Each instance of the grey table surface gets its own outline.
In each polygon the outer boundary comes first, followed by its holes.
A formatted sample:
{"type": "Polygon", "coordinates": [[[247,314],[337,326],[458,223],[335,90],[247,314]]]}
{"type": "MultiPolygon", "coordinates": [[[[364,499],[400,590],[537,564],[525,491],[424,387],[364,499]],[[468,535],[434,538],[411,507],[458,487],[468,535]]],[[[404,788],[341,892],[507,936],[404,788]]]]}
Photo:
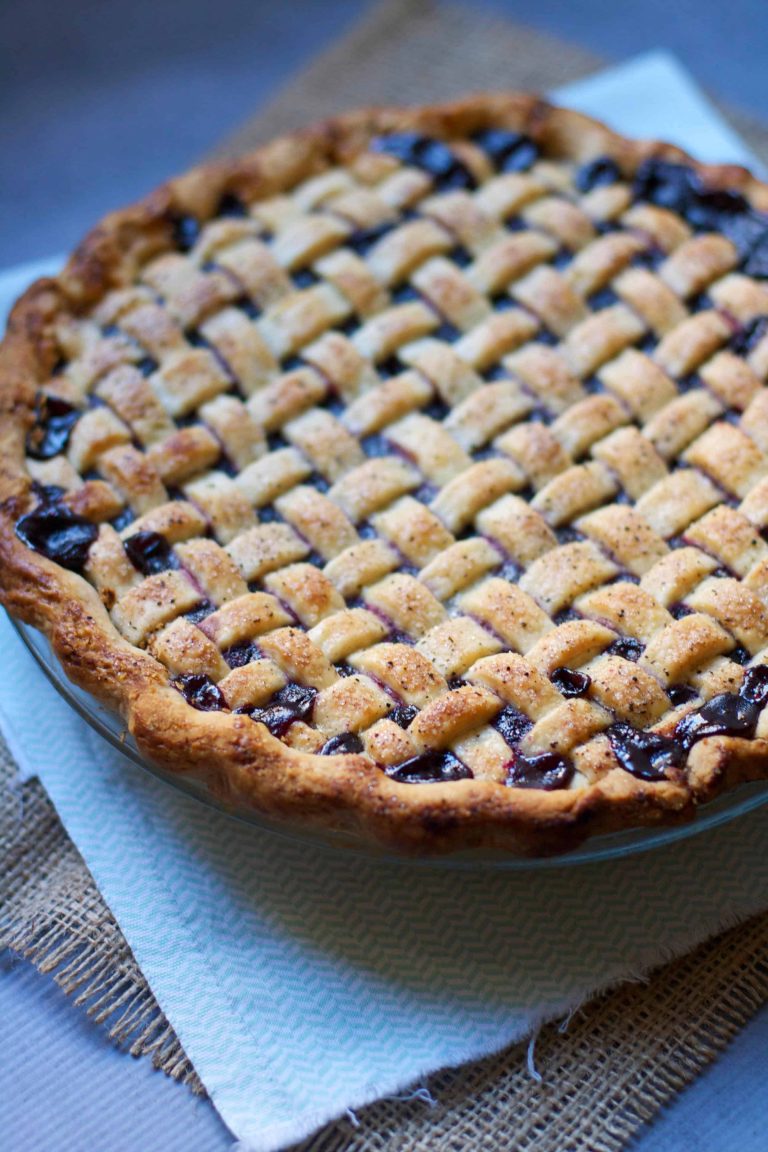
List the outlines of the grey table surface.
{"type": "MultiPolygon", "coordinates": [[[[27,0],[23,3],[0,2],[0,268],[68,249],[100,214],[145,192],[171,172],[184,168],[266,99],[313,55],[349,27],[370,5],[352,0],[215,0],[133,0],[131,6],[117,0],[27,0]],[[153,147],[145,146],[151,123],[153,147]]],[[[148,1060],[134,1061],[112,1048],[101,1030],[70,1005],[51,981],[7,957],[0,959],[0,1146],[7,1152],[102,1152],[152,1152],[156,1149],[210,1152],[227,1148],[232,1141],[211,1107],[152,1070],[148,1060]]],[[[485,0],[488,7],[581,44],[618,62],[655,46],[671,48],[699,81],[742,109],[768,119],[768,86],[764,81],[768,20],[766,0],[634,0],[485,0]]],[[[638,1152],[764,1152],[768,1089],[768,1010],[764,1010],[742,1033],[728,1052],[643,1131],[633,1147],[638,1152]]]]}

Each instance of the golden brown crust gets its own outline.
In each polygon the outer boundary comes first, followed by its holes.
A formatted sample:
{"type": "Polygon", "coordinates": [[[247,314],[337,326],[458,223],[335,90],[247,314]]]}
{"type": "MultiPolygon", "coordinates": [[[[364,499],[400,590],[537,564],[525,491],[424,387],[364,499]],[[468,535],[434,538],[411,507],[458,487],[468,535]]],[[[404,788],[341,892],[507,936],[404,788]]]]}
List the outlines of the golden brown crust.
{"type": "Polygon", "coordinates": [[[417,109],[372,109],[351,113],[271,144],[234,163],[199,168],[167,184],[139,204],[110,215],[87,236],[58,277],[34,283],[14,307],[0,354],[0,595],[9,612],[46,633],[69,678],[122,713],[142,752],[165,769],[202,778],[218,796],[297,823],[345,828],[405,852],[442,852],[486,845],[528,853],[564,851],[590,834],[692,817],[694,805],[741,781],[768,775],[768,741],[713,737],[696,745],[689,758],[689,782],[644,782],[617,768],[579,790],[512,789],[480,778],[419,787],[392,781],[364,755],[319,756],[289,749],[246,716],[195,711],[169,684],[166,669],[147,652],[137,650],[121,637],[89,582],[28,549],[14,532],[16,521],[30,505],[30,477],[25,466],[24,439],[33,418],[36,387],[48,377],[56,357],[54,327],[63,318],[81,315],[116,287],[127,286],[147,258],[170,248],[174,214],[191,213],[205,220],[228,191],[251,200],[280,192],[360,152],[374,135],[409,128],[442,137],[462,137],[487,127],[504,127],[528,133],[548,155],[581,161],[609,153],[628,175],[649,155],[691,164],[708,185],[740,189],[756,207],[768,211],[768,188],[741,167],[700,165],[672,145],[624,140],[597,122],[526,94],[480,95],[443,106],[417,109]]]}

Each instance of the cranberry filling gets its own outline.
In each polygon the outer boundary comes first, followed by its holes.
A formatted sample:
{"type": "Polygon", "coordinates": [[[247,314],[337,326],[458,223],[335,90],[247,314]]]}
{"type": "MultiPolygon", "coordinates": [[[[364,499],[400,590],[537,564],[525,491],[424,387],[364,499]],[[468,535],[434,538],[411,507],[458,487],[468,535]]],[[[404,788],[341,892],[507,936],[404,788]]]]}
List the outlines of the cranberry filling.
{"type": "Polygon", "coordinates": [[[27,454],[35,459],[42,460],[50,459],[65,450],[70,434],[80,415],[80,411],[61,398],[47,396],[40,394],[37,399],[36,408],[36,425],[29,433],[26,445],[27,454]]]}
{"type": "Polygon", "coordinates": [[[199,674],[189,674],[182,676],[175,682],[176,686],[190,705],[201,711],[215,711],[227,708],[226,700],[218,687],[207,675],[199,674]]]}
{"type": "Polygon", "coordinates": [[[364,747],[361,739],[356,733],[346,732],[332,737],[324,744],[320,751],[320,755],[352,754],[362,752],[364,747]]]}
{"type": "Polygon", "coordinates": [[[586,193],[597,187],[609,185],[617,182],[621,177],[621,171],[615,160],[608,156],[600,156],[584,164],[576,173],[575,182],[576,187],[581,193],[586,193]]]}
{"type": "Polygon", "coordinates": [[[572,698],[582,696],[587,692],[591,684],[591,679],[587,674],[564,667],[560,667],[553,670],[549,677],[554,686],[567,698],[572,698]]]}
{"type": "Polygon", "coordinates": [[[623,767],[633,775],[643,780],[656,781],[666,779],[667,770],[679,764],[682,758],[682,750],[675,741],[656,733],[636,730],[626,723],[616,723],[606,731],[613,751],[623,767]]]}
{"type": "Polygon", "coordinates": [[[507,779],[507,785],[522,788],[535,788],[549,791],[566,787],[572,778],[574,770],[572,763],[567,759],[555,753],[545,753],[531,757],[526,757],[517,753],[512,761],[507,779]]]}
{"type": "Polygon", "coordinates": [[[129,559],[134,566],[145,575],[149,576],[171,568],[178,568],[178,561],[168,541],[159,533],[152,531],[141,531],[129,537],[124,542],[124,549],[129,559]]]}
{"type": "Polygon", "coordinates": [[[420,783],[443,782],[472,778],[470,769],[449,752],[430,751],[411,758],[400,764],[386,768],[386,774],[401,783],[420,783]]]}
{"type": "Polygon", "coordinates": [[[539,157],[539,149],[527,135],[503,129],[489,129],[476,134],[473,139],[478,145],[484,149],[498,170],[504,172],[520,172],[528,170],[539,157]]]}
{"type": "Polygon", "coordinates": [[[699,740],[712,736],[722,735],[752,737],[760,711],[760,704],[745,696],[728,693],[722,693],[712,698],[700,709],[685,716],[676,726],[676,735],[686,750],[699,740]]]}
{"type": "Polygon", "coordinates": [[[418,133],[405,132],[375,138],[370,145],[373,150],[394,156],[403,163],[420,168],[434,178],[437,185],[443,189],[456,188],[474,188],[476,184],[475,178],[469,169],[451,150],[444,142],[418,133]]]}
{"type": "Polygon", "coordinates": [[[81,572],[87,560],[89,548],[98,536],[98,527],[62,504],[46,503],[19,519],[16,525],[16,535],[30,548],[70,570],[81,572]]]}
{"type": "Polygon", "coordinates": [[[252,719],[264,724],[274,736],[282,737],[296,720],[307,720],[311,716],[317,689],[296,684],[288,684],[273,695],[266,707],[252,709],[250,713],[252,719]]]}

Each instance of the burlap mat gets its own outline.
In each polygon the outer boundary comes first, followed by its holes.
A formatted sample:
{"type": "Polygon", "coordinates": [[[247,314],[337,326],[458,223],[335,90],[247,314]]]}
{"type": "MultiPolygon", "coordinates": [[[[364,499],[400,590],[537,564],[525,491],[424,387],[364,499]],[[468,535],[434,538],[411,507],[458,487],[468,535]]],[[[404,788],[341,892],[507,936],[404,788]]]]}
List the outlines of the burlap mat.
{"type": "MultiPolygon", "coordinates": [[[[566,1029],[545,1026],[535,1045],[535,1065],[542,1082],[534,1080],[525,1045],[515,1045],[499,1056],[430,1077],[426,1090],[410,1100],[383,1100],[332,1126],[302,1146],[305,1152],[388,1152],[486,1148],[539,1152],[618,1152],[644,1123],[719,1053],[768,997],[768,915],[742,925],[656,972],[646,984],[630,984],[599,998],[575,1015],[566,1029]]],[[[150,1055],[157,1067],[201,1093],[203,1087],[155,1000],[88,871],[38,782],[19,785],[7,749],[0,741],[0,942],[47,973],[133,1054],[150,1055]]],[[[511,87],[545,90],[587,74],[605,63],[585,51],[475,11],[406,0],[395,0],[376,9],[354,32],[315,62],[254,121],[248,123],[217,151],[233,155],[258,141],[322,115],[361,103],[436,100],[473,89],[511,87]]],[[[768,130],[740,116],[728,116],[758,155],[768,159],[768,130]]]]}

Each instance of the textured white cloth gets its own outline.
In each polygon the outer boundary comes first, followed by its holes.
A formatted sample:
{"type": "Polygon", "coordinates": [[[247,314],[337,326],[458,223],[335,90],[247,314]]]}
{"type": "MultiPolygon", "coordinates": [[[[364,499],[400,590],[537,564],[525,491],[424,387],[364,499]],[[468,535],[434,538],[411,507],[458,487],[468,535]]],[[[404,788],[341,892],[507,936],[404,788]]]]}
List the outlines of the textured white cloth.
{"type": "MultiPolygon", "coordinates": [[[[269,1152],[301,1138],[346,1110],[409,1087],[433,1070],[484,1055],[528,1034],[544,1019],[565,1012],[595,990],[646,971],[730,923],[768,907],[767,808],[685,842],[622,860],[532,872],[442,871],[412,863],[366,862],[286,840],[219,815],[144,774],[105,744],[57,696],[2,616],[0,623],[0,725],[25,775],[39,775],[119,923],[147,979],[229,1129],[250,1152],[269,1152]]],[[[567,90],[568,101],[629,131],[675,138],[708,159],[745,159],[744,151],[668,58],[657,55],[567,90]]]]}

